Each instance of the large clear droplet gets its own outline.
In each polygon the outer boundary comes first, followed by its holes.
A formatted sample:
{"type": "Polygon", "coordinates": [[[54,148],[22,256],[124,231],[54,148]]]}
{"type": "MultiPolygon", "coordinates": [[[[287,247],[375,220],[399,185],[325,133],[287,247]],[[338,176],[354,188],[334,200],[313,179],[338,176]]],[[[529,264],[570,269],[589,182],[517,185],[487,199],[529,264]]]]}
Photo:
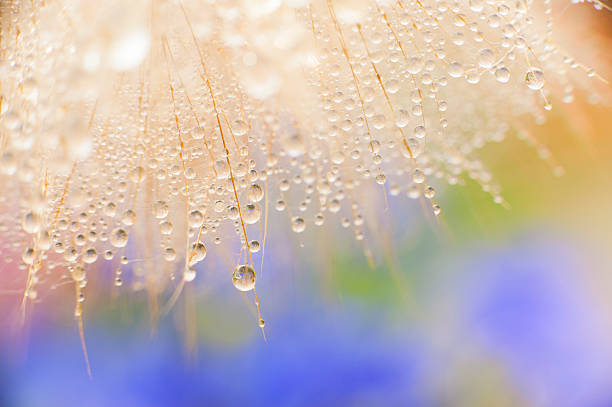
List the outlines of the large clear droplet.
{"type": "Polygon", "coordinates": [[[233,284],[238,290],[246,292],[255,289],[256,276],[255,272],[253,268],[247,265],[240,265],[234,270],[232,278],[233,284]]]}
{"type": "Polygon", "coordinates": [[[120,228],[115,228],[111,233],[109,237],[110,241],[113,246],[118,248],[126,246],[128,239],[128,234],[124,229],[120,228]]]}

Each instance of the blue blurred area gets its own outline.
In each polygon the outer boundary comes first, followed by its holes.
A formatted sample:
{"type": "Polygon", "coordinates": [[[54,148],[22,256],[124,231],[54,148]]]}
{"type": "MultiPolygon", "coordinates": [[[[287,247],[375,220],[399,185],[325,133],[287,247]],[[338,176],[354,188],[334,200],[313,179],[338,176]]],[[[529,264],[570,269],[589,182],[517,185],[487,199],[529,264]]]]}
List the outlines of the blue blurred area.
{"type": "MultiPolygon", "coordinates": [[[[420,272],[433,274],[413,289],[419,293],[415,312],[404,311],[405,304],[398,300],[392,306],[376,307],[349,296],[336,305],[323,302],[315,290],[300,290],[282,311],[270,312],[268,343],[259,335],[248,335],[225,346],[201,340],[195,361],[186,357],[182,336],[167,317],[154,337],[142,329],[109,329],[109,322],[94,318],[86,319],[86,333],[94,377],[88,380],[76,331],[44,320],[33,323],[26,361],[16,362],[5,353],[0,362],[0,405],[7,406],[197,406],[500,406],[603,407],[612,405],[612,337],[602,324],[607,314],[598,310],[582,277],[583,255],[570,238],[529,233],[504,246],[482,245],[471,253],[448,250],[445,255],[424,265],[420,272]]],[[[355,273],[374,273],[366,269],[355,273]]]]}
{"type": "Polygon", "coordinates": [[[567,406],[612,406],[612,349],[609,343],[610,336],[600,326],[608,313],[598,311],[596,302],[590,297],[581,262],[571,245],[553,238],[546,240],[531,237],[518,243],[512,250],[497,251],[479,260],[475,265],[476,271],[468,282],[469,286],[466,291],[472,293],[469,302],[469,323],[483,348],[492,353],[509,369],[515,382],[540,405],[567,406]]]}
{"type": "Polygon", "coordinates": [[[409,400],[417,400],[421,360],[424,356],[419,344],[408,337],[402,338],[385,336],[383,332],[368,329],[367,321],[357,319],[347,308],[342,313],[308,309],[295,318],[274,322],[284,329],[266,343],[259,336],[239,347],[228,349],[209,348],[203,343],[198,350],[199,356],[195,366],[186,360],[182,342],[171,327],[162,327],[159,334],[151,339],[145,335],[135,338],[127,332],[116,335],[90,323],[87,331],[88,345],[94,371],[93,381],[87,379],[78,337],[49,326],[33,330],[28,359],[24,365],[11,367],[13,386],[3,381],[4,404],[29,406],[72,405],[77,399],[82,406],[134,406],[273,405],[298,406],[310,404],[309,400],[316,400],[316,405],[375,405],[376,400],[385,400],[392,405],[399,405],[409,400]]]}

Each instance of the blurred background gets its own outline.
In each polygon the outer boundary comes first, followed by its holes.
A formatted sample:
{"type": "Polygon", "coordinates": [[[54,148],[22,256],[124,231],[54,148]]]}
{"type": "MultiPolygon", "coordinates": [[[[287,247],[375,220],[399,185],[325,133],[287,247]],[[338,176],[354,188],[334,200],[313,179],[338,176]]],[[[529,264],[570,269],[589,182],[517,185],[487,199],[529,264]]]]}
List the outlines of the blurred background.
{"type": "MultiPolygon", "coordinates": [[[[94,378],[89,380],[73,315],[71,291],[58,289],[32,310],[24,330],[15,328],[14,315],[20,292],[0,291],[0,344],[0,406],[234,406],[568,406],[601,407],[612,405],[612,109],[577,100],[572,106],[556,102],[546,124],[532,126],[526,141],[513,130],[502,143],[485,147],[482,153],[512,208],[503,209],[470,180],[463,187],[437,184],[443,213],[438,224],[415,201],[392,198],[388,212],[380,208],[377,231],[366,236],[366,246],[374,255],[374,267],[368,266],[362,246],[333,219],[324,235],[313,228],[298,237],[290,232],[287,218],[273,213],[264,268],[257,285],[266,321],[267,342],[261,337],[250,298],[237,293],[229,281],[229,271],[222,265],[202,263],[194,286],[188,288],[171,313],[156,326],[150,325],[146,293],[92,293],[85,304],[85,333],[94,378]],[[565,176],[557,177],[538,153],[539,144],[547,146],[555,160],[565,167],[565,176]]],[[[583,61],[609,77],[612,66],[612,16],[580,5],[556,16],[557,28],[567,26],[565,44],[583,61]]],[[[112,287],[111,272],[105,278],[112,287]]]]}

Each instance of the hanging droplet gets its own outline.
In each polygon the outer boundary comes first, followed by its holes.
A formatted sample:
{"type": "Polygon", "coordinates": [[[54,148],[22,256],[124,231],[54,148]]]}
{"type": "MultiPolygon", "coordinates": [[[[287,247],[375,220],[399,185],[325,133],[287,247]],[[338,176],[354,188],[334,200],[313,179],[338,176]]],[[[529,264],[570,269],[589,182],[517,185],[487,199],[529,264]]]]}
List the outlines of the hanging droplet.
{"type": "Polygon", "coordinates": [[[153,215],[158,219],[162,219],[166,218],[169,212],[169,208],[167,203],[163,201],[159,200],[154,203],[152,207],[153,211],[153,215]]]}
{"type": "Polygon", "coordinates": [[[168,247],[164,249],[164,253],[163,255],[165,260],[169,262],[171,262],[175,260],[176,258],[176,254],[175,250],[171,247],[168,247]]]}
{"type": "Polygon", "coordinates": [[[122,223],[127,226],[130,226],[134,224],[136,219],[136,212],[131,209],[128,209],[124,214],[122,218],[122,223]]]}
{"type": "Polygon", "coordinates": [[[423,183],[425,180],[425,176],[422,170],[421,170],[417,168],[417,169],[414,170],[413,177],[413,181],[418,184],[423,183]]]}
{"type": "Polygon", "coordinates": [[[186,267],[184,270],[183,274],[183,278],[185,282],[191,282],[195,279],[196,275],[196,272],[194,268],[192,267],[186,267]]]}
{"type": "Polygon", "coordinates": [[[89,248],[84,252],[83,257],[83,262],[90,264],[94,263],[96,261],[98,256],[97,251],[93,248],[89,248]]]}
{"type": "Polygon", "coordinates": [[[32,233],[30,234],[36,233],[40,230],[41,224],[41,220],[39,215],[34,212],[30,211],[25,214],[23,218],[22,223],[23,230],[27,233],[32,233]]]}
{"type": "Polygon", "coordinates": [[[489,69],[495,64],[495,55],[493,51],[490,49],[486,48],[481,50],[479,54],[478,63],[482,68],[489,69]]]}
{"type": "Polygon", "coordinates": [[[528,87],[533,90],[539,90],[543,87],[544,83],[543,76],[543,72],[537,68],[533,68],[528,71],[525,78],[528,87]]]}
{"type": "Polygon", "coordinates": [[[205,246],[202,242],[198,242],[193,244],[191,253],[189,255],[189,260],[188,262],[189,266],[193,266],[205,258],[207,253],[207,250],[205,246]]]}
{"type": "Polygon", "coordinates": [[[241,136],[246,134],[248,130],[248,124],[242,120],[238,119],[240,120],[235,120],[233,124],[232,125],[232,132],[233,132],[235,136],[241,136]]]}
{"type": "Polygon", "coordinates": [[[260,249],[260,245],[259,241],[255,240],[252,240],[249,244],[249,248],[252,254],[253,253],[257,253],[260,249]]]}
{"type": "Polygon", "coordinates": [[[217,175],[217,179],[223,180],[229,178],[230,174],[230,169],[228,165],[226,160],[217,160],[214,165],[217,175]]]}
{"type": "Polygon", "coordinates": [[[203,128],[199,126],[196,126],[191,133],[192,139],[197,140],[202,140],[204,137],[205,132],[203,128]]]}
{"type": "Polygon", "coordinates": [[[142,166],[138,166],[131,171],[130,176],[130,180],[135,183],[140,183],[144,180],[145,176],[145,172],[143,167],[142,166]]]}
{"type": "Polygon", "coordinates": [[[261,187],[257,184],[253,184],[248,188],[247,193],[247,199],[251,202],[258,202],[262,200],[264,195],[264,193],[261,187]]]}
{"type": "Polygon", "coordinates": [[[243,291],[249,291],[254,289],[256,280],[256,274],[253,268],[248,265],[240,265],[234,270],[232,278],[233,284],[238,290],[243,291]]]}
{"type": "Polygon", "coordinates": [[[297,233],[301,233],[305,230],[306,226],[304,219],[300,217],[294,217],[291,222],[292,230],[297,233]]]}
{"type": "Polygon", "coordinates": [[[189,226],[192,227],[199,227],[202,225],[203,221],[203,217],[202,213],[198,210],[194,210],[190,212],[189,217],[189,226]]]}
{"type": "Polygon", "coordinates": [[[510,77],[510,72],[507,68],[502,66],[502,67],[497,68],[495,71],[495,77],[498,82],[502,83],[506,83],[509,81],[510,77]]]}
{"type": "Polygon", "coordinates": [[[110,241],[110,242],[114,247],[118,248],[125,247],[127,243],[128,239],[128,234],[124,229],[120,228],[115,228],[111,233],[109,237],[110,241]]]}
{"type": "Polygon", "coordinates": [[[171,234],[173,230],[173,226],[171,222],[167,221],[165,221],[160,224],[160,233],[164,235],[169,235],[171,234]]]}
{"type": "Polygon", "coordinates": [[[34,249],[32,248],[26,248],[23,253],[22,255],[22,259],[24,263],[28,265],[32,265],[34,261],[35,253],[34,249]]]}
{"type": "Polygon", "coordinates": [[[245,223],[249,224],[253,224],[258,222],[261,216],[261,209],[259,205],[255,203],[249,203],[251,204],[247,204],[245,209],[244,218],[245,223]]]}

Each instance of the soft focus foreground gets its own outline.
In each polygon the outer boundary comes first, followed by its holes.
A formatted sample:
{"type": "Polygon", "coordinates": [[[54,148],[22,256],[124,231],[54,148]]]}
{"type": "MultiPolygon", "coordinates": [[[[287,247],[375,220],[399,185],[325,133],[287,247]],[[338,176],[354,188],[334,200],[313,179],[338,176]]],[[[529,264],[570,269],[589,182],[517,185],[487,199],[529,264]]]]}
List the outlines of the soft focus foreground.
{"type": "MultiPolygon", "coordinates": [[[[109,55],[84,60],[82,76],[56,76],[53,86],[35,73],[36,87],[22,78],[9,83],[3,103],[3,168],[10,181],[2,187],[4,210],[2,287],[3,327],[0,402],[9,405],[64,405],[78,400],[88,405],[199,405],[270,404],[439,405],[501,405],[602,406],[610,404],[611,344],[607,235],[612,221],[609,109],[589,104],[610,91],[586,66],[596,66],[604,78],[611,62],[605,51],[610,15],[596,15],[585,6],[570,6],[582,25],[556,7],[559,41],[579,55],[568,81],[588,89],[574,94],[565,79],[533,85],[537,76],[526,48],[517,48],[515,59],[488,64],[486,48],[505,59],[518,44],[514,37],[508,51],[493,41],[464,49],[448,38],[443,57],[421,28],[406,60],[391,30],[380,41],[375,33],[388,27],[383,16],[366,23],[340,7],[338,30],[326,2],[298,11],[316,50],[328,52],[318,41],[334,43],[328,61],[297,60],[318,89],[310,99],[287,61],[268,64],[287,71],[273,73],[249,68],[244,73],[211,71],[214,90],[209,90],[180,5],[161,3],[178,25],[165,34],[124,34],[127,44],[99,45],[109,55]],[[257,308],[230,285],[236,264],[248,262],[246,233],[257,271],[257,286],[265,305],[267,345],[256,331],[257,308]],[[79,319],[83,315],[94,380],[89,383],[74,319],[74,302],[79,319]],[[500,63],[509,65],[515,84],[500,81],[500,63]],[[516,118],[524,112],[547,124],[536,126],[527,119],[517,130],[516,118]],[[467,69],[454,77],[450,72],[452,60],[462,60],[467,69]],[[71,121],[56,110],[85,108],[71,121]],[[216,114],[211,95],[219,89],[222,113],[216,114]],[[373,95],[360,103],[360,83],[373,95]],[[391,56],[366,55],[392,46],[391,56]],[[340,36],[347,35],[348,58],[343,54],[340,36]],[[402,84],[395,93],[391,82],[396,74],[402,84]],[[322,105],[307,105],[321,95],[322,105]],[[93,135],[81,143],[76,135],[93,135]]],[[[220,67],[256,66],[263,58],[284,55],[266,48],[245,50],[241,39],[217,39],[194,21],[194,32],[220,67]]],[[[434,39],[470,28],[460,20],[448,20],[453,32],[442,31],[416,2],[408,18],[428,20],[434,39]]],[[[546,26],[528,45],[546,56],[546,26]]],[[[241,271],[234,287],[249,289],[256,279],[241,271]]],[[[224,33],[259,32],[262,28],[229,25],[224,33]]],[[[462,18],[479,22],[479,1],[462,18]]],[[[485,37],[503,35],[484,19],[485,37]]],[[[186,15],[197,21],[197,8],[186,3],[186,15]]],[[[553,67],[573,65],[560,54],[553,67]]],[[[406,27],[399,15],[390,26],[406,27]]],[[[384,16],[396,10],[383,3],[384,16]]]]}

